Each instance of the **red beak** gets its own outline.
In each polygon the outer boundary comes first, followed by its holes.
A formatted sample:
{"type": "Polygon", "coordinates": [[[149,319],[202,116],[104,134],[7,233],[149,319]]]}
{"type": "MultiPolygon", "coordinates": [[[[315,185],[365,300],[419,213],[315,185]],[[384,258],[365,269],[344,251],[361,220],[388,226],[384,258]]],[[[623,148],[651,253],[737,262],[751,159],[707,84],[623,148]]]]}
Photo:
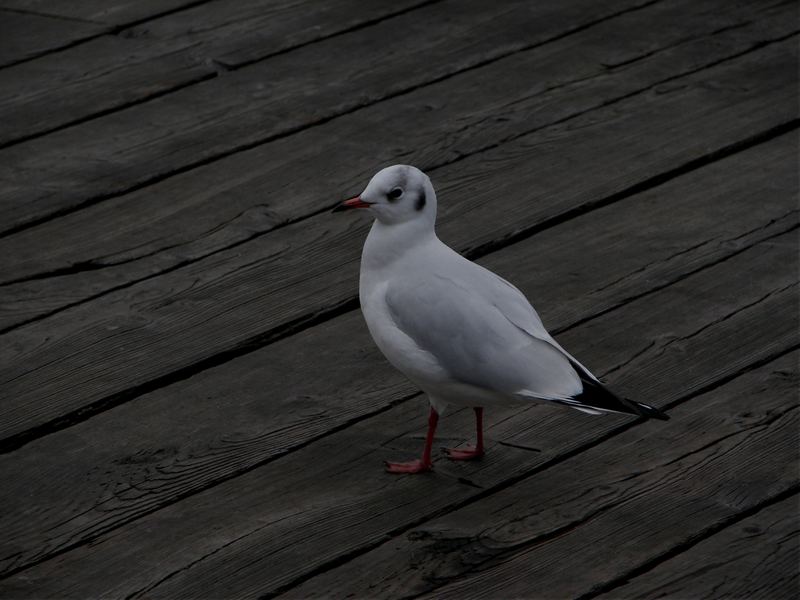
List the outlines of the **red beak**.
{"type": "Polygon", "coordinates": [[[371,206],[371,204],[362,201],[360,197],[356,197],[352,198],[345,201],[335,207],[332,212],[338,212],[343,211],[348,209],[363,208],[367,208],[371,206]]]}

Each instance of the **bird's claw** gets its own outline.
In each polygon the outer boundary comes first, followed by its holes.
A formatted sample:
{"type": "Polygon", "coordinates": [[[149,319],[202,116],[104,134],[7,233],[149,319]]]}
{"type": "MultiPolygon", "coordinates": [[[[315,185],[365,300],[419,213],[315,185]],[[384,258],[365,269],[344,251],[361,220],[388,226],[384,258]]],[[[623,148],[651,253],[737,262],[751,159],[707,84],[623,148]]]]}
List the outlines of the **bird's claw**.
{"type": "Polygon", "coordinates": [[[393,462],[385,461],[385,465],[387,473],[400,474],[410,474],[426,472],[432,470],[432,463],[426,463],[419,459],[418,459],[406,462],[393,462]]]}
{"type": "Polygon", "coordinates": [[[481,458],[484,454],[483,449],[478,449],[471,446],[463,448],[446,448],[444,449],[449,459],[453,460],[462,461],[475,460],[481,458]]]}

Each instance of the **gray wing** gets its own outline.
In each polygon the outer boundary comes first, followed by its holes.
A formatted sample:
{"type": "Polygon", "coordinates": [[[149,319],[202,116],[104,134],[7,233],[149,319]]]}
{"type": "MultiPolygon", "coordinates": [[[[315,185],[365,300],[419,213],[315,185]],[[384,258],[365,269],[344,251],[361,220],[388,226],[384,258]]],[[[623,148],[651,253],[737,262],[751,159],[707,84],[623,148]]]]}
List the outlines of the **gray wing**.
{"type": "Polygon", "coordinates": [[[481,276],[494,279],[502,285],[504,289],[496,288],[497,293],[493,295],[491,300],[507,318],[530,335],[548,343],[560,351],[580,373],[587,378],[599,383],[598,379],[582,364],[569,353],[547,332],[539,316],[520,290],[504,279],[479,265],[473,265],[483,272],[481,276]]]}
{"type": "Polygon", "coordinates": [[[387,290],[386,301],[390,314],[396,325],[422,349],[430,353],[454,381],[507,394],[521,394],[546,399],[565,399],[580,393],[582,385],[568,358],[559,348],[548,341],[549,336],[531,306],[518,290],[490,272],[469,262],[473,269],[463,270],[456,267],[451,275],[429,274],[423,279],[411,278],[391,284],[387,290]]]}

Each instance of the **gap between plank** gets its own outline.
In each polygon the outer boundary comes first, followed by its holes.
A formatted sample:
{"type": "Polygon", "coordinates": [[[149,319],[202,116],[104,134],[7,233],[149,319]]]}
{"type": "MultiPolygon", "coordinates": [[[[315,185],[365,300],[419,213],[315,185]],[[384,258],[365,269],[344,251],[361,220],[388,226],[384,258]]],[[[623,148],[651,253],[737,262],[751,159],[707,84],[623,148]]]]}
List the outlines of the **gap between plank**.
{"type": "MultiPolygon", "coordinates": [[[[581,446],[577,447],[534,468],[489,488],[484,489],[474,496],[426,515],[405,526],[389,531],[381,541],[363,546],[318,567],[311,572],[286,584],[274,592],[261,597],[263,599],[272,598],[302,583],[315,576],[342,565],[348,561],[370,551],[413,528],[431,520],[480,500],[573,457],[616,436],[646,421],[640,418],[622,425],[581,446]]],[[[205,486],[180,495],[132,518],[121,522],[112,529],[87,538],[7,572],[0,579],[5,579],[89,543],[101,536],[191,496],[211,489],[270,463],[281,459],[318,441],[340,432],[356,424],[379,415],[422,395],[420,390],[396,400],[372,412],[353,418],[309,439],[255,464],[238,470],[205,486]]],[[[741,376],[800,348],[799,344],[751,363],[732,373],[722,377],[664,405],[664,410],[670,409],[724,385],[741,376]]],[[[573,323],[553,331],[560,333],[576,327],[579,323],[573,323]]]]}
{"type": "MultiPolygon", "coordinates": [[[[523,131],[499,141],[460,155],[454,158],[425,168],[426,171],[431,172],[549,127],[554,126],[645,92],[655,87],[718,65],[754,51],[768,45],[782,41],[798,33],[796,32],[774,40],[760,42],[743,51],[698,68],[674,75],[619,97],[604,102],[596,106],[582,110],[547,124],[523,131]]],[[[288,219],[284,222],[208,253],[176,264],[163,270],[108,289],[86,298],[63,306],[0,330],[0,335],[22,326],[47,318],[62,311],[96,299],[105,295],[172,271],[204,259],[214,254],[234,248],[283,227],[301,222],[325,212],[334,206],[329,205],[304,215],[288,219]]],[[[96,264],[91,260],[64,267],[19,278],[0,282],[0,287],[53,277],[72,274],[111,267],[145,258],[159,251],[133,258],[118,263],[96,264]]],[[[96,201],[90,200],[83,204],[0,233],[0,238],[81,209],[101,201],[126,194],[139,189],[138,185],[116,194],[104,196],[96,201]]],[[[796,119],[757,135],[769,135],[774,130],[778,130],[783,127],[788,131],[797,126],[800,120],[796,119]]],[[[508,244],[536,233],[536,228],[519,232],[508,238],[508,244]]],[[[203,75],[199,80],[206,80],[216,75],[203,75]]],[[[163,177],[167,178],[180,174],[176,171],[163,177]]],[[[465,254],[473,256],[469,253],[480,249],[466,249],[465,254]]],[[[156,181],[151,184],[145,183],[139,187],[145,187],[159,183],[156,181]]],[[[565,220],[571,218],[568,212],[561,217],[565,220]]],[[[755,136],[741,142],[746,143],[759,137],[755,136]]],[[[398,95],[403,95],[414,90],[405,90],[398,95]]],[[[212,158],[209,162],[214,162],[217,158],[212,158]]],[[[405,11],[413,10],[413,6],[405,11]]],[[[583,210],[579,207],[573,210],[583,210]]]]}
{"type": "MultiPolygon", "coordinates": [[[[107,30],[85,37],[16,61],[2,65],[1,70],[28,62],[90,42],[106,35],[116,35],[125,29],[137,26],[156,19],[194,8],[215,0],[196,0],[184,5],[132,21],[116,25],[109,25],[107,30]]],[[[25,10],[2,8],[7,11],[65,20],[75,20],[86,23],[103,24],[94,21],[78,19],[25,10]]]]}
{"type": "MultiPolygon", "coordinates": [[[[215,70],[169,88],[114,106],[32,134],[9,140],[0,144],[0,150],[54,133],[118,112],[140,105],[217,77],[219,72],[215,70]]],[[[258,58],[251,59],[234,65],[225,65],[225,71],[234,71],[299,49],[314,44],[368,27],[426,6],[441,2],[444,0],[424,0],[424,1],[404,9],[365,21],[348,28],[334,32],[272,52],[258,58]]],[[[120,31],[139,24],[121,26],[120,31]]],[[[47,220],[62,215],[54,214],[43,219],[47,220]]],[[[31,222],[24,225],[23,228],[36,224],[38,222],[31,222]]],[[[122,195],[129,192],[125,190],[114,195],[122,195]]],[[[203,0],[200,4],[214,0],[203,0]]],[[[113,34],[119,34],[116,30],[113,34]]]]}
{"type": "MultiPolygon", "coordinates": [[[[590,108],[582,110],[547,124],[517,133],[502,140],[460,155],[454,158],[425,168],[426,172],[432,172],[544,129],[554,126],[645,92],[655,87],[698,72],[764,47],[766,45],[779,42],[796,34],[796,32],[778,39],[757,44],[747,50],[719,60],[708,65],[669,77],[653,84],[590,108]]],[[[70,303],[0,330],[0,336],[12,330],[49,317],[66,310],[144,281],[170,272],[178,268],[192,264],[213,255],[239,246],[283,227],[298,223],[326,212],[336,205],[331,204],[303,215],[292,218],[263,231],[257,232],[229,245],[221,247],[211,252],[181,262],[162,270],[108,289],[78,301],[70,303]]],[[[115,263],[103,264],[96,264],[91,260],[52,270],[1,282],[0,287],[32,281],[112,267],[142,259],[165,250],[160,249],[151,253],[115,263]]],[[[760,136],[776,136],[783,132],[787,132],[800,125],[800,119],[794,119],[739,142],[743,144],[755,144],[760,136]]],[[[77,211],[88,206],[88,204],[69,209],[65,212],[44,217],[42,221],[32,222],[0,233],[0,238],[56,218],[57,216],[77,211]]],[[[540,230],[534,229],[521,231],[509,238],[509,244],[534,234],[540,230]]],[[[127,194],[140,188],[136,187],[103,198],[103,200],[127,194]]],[[[734,144],[721,149],[719,153],[736,146],[734,144]]],[[[467,249],[466,254],[470,252],[478,249],[467,249]]],[[[564,220],[571,218],[565,214],[564,220]]],[[[580,206],[573,210],[581,210],[580,206]]],[[[146,187],[152,184],[142,184],[146,187]]]]}
{"type": "MultiPolygon", "coordinates": [[[[57,20],[102,26],[109,26],[105,23],[94,20],[55,14],[51,14],[35,10],[16,8],[4,6],[0,6],[0,12],[8,12],[23,15],[27,15],[57,20]]],[[[87,38],[82,38],[82,41],[87,38]]],[[[58,49],[53,50],[57,51],[58,49]]]]}
{"type": "MultiPolygon", "coordinates": [[[[515,476],[477,493],[473,496],[423,516],[411,523],[387,532],[382,540],[365,545],[320,565],[309,572],[267,594],[260,596],[258,600],[270,600],[319,575],[338,567],[391,541],[395,538],[427,522],[470,505],[516,484],[549,468],[553,467],[611,439],[624,432],[646,421],[640,418],[615,428],[595,439],[550,460],[524,473],[515,476]]],[[[800,348],[798,344],[745,366],[738,371],[725,376],[665,405],[664,410],[670,409],[716,389],[753,370],[768,364],[800,348]]],[[[785,499],[786,491],[767,501],[775,502],[785,499]]],[[[789,495],[800,490],[799,485],[788,489],[789,495]]],[[[403,598],[410,600],[422,594],[403,598]]],[[[438,588],[431,588],[424,593],[429,593],[438,588]]],[[[765,506],[759,505],[759,510],[765,506]]],[[[746,518],[749,513],[740,518],[746,518]]]]}
{"type": "MultiPolygon", "coordinates": [[[[207,369],[215,367],[359,308],[359,297],[353,296],[331,306],[324,307],[256,335],[233,347],[150,380],[113,394],[47,422],[0,440],[0,454],[11,452],[34,440],[80,423],[100,413],[132,400],[139,396],[190,378],[207,369]]],[[[671,170],[646,179],[610,196],[593,201],[555,216],[512,236],[508,236],[490,244],[485,244],[463,253],[471,259],[480,258],[544,230],[655,187],[719,160],[767,141],[794,129],[800,124],[800,118],[789,122],[692,160],[671,170]]],[[[586,316],[570,326],[575,326],[612,311],[630,301],[660,290],[676,282],[672,281],[627,299],[595,315],[586,316]]],[[[762,240],[692,271],[696,273],[733,257],[762,240]]],[[[795,225],[776,234],[780,235],[799,227],[795,225]]],[[[170,271],[183,265],[175,265],[170,271]]]]}
{"type": "Polygon", "coordinates": [[[600,585],[593,588],[588,592],[580,596],[575,600],[590,600],[615,589],[635,578],[652,570],[661,564],[683,553],[699,543],[712,537],[743,520],[754,515],[775,504],[791,498],[800,493],[800,484],[796,484],[782,492],[738,513],[734,514],[714,525],[698,532],[689,538],[663,553],[620,575],[600,585]]]}
{"type": "MultiPolygon", "coordinates": [[[[59,209],[48,215],[10,228],[0,232],[0,237],[5,237],[109,199],[118,197],[156,184],[170,178],[228,157],[327,123],[333,120],[356,112],[360,110],[441,82],[456,76],[488,65],[521,52],[526,52],[583,31],[610,19],[645,8],[663,0],[649,0],[648,2],[599,18],[546,39],[477,63],[376,99],[290,128],[280,133],[273,134],[261,139],[235,146],[217,154],[184,165],[166,173],[151,177],[120,191],[98,195],[87,199],[71,207],[59,209]]],[[[782,38],[771,40],[764,45],[781,41],[788,36],[782,38]]],[[[16,142],[11,142],[5,146],[0,146],[1,149],[16,142]]]]}

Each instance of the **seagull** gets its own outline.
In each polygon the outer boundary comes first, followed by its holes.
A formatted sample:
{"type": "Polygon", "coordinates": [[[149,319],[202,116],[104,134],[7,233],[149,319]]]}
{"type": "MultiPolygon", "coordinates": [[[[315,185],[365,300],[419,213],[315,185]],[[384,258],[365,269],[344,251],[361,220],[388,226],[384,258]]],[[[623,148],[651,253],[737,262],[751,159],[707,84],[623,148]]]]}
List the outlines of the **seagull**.
{"type": "Polygon", "coordinates": [[[437,198],[429,177],[413,166],[394,165],[377,172],[360,195],[338,204],[334,211],[363,209],[375,217],[361,255],[359,293],[362,312],[374,342],[389,362],[428,395],[430,406],[427,435],[421,459],[404,462],[386,462],[387,472],[401,474],[426,472],[432,469],[431,449],[439,416],[449,405],[472,407],[475,412],[477,437],[475,446],[445,450],[451,460],[473,460],[484,456],[483,409],[487,407],[538,402],[560,405],[590,414],[619,413],[666,420],[669,416],[653,406],[621,398],[609,390],[548,333],[538,315],[521,291],[498,275],[467,259],[439,240],[435,232],[437,198]]]}

